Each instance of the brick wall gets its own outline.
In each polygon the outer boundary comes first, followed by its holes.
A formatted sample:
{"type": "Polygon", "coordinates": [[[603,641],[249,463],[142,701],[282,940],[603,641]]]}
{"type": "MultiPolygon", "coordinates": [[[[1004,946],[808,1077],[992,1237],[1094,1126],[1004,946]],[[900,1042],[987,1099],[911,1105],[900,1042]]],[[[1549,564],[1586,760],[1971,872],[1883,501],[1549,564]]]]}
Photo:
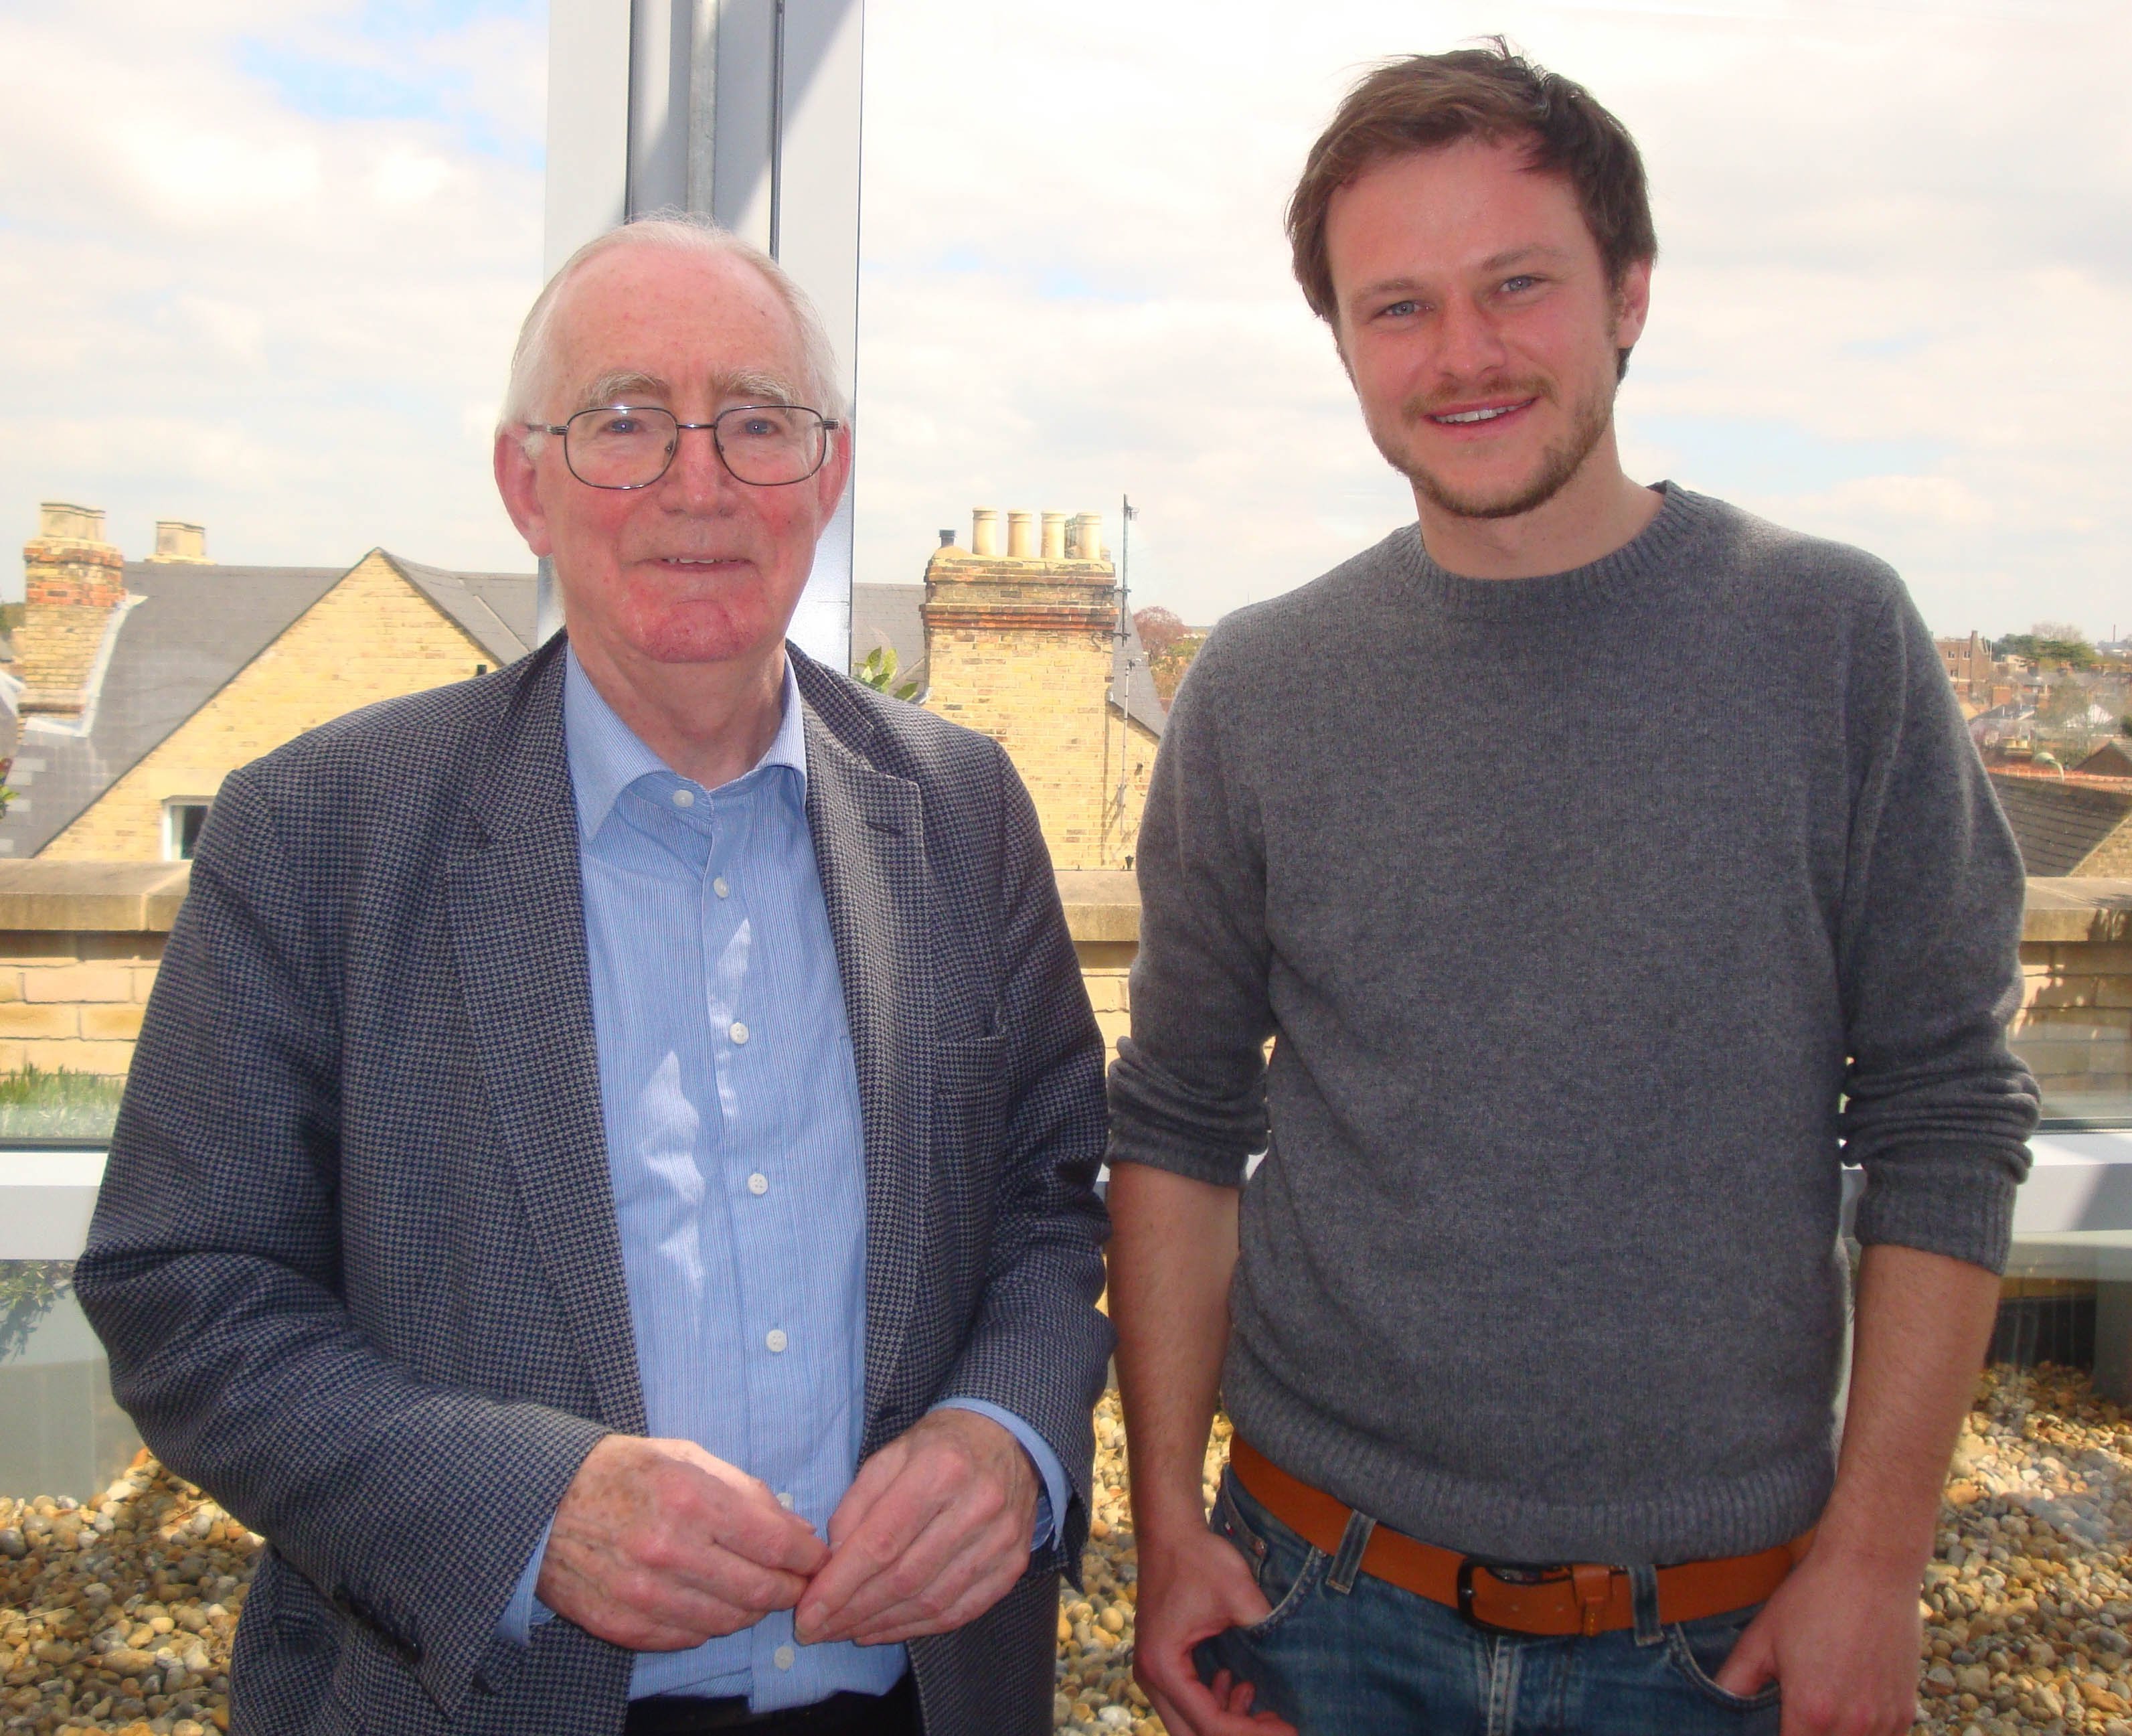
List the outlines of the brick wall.
{"type": "Polygon", "coordinates": [[[472,677],[494,657],[375,553],[369,555],[203,706],[40,852],[38,860],[161,862],[165,802],[174,799],[210,800],[228,772],[316,726],[371,703],[472,677]]]}

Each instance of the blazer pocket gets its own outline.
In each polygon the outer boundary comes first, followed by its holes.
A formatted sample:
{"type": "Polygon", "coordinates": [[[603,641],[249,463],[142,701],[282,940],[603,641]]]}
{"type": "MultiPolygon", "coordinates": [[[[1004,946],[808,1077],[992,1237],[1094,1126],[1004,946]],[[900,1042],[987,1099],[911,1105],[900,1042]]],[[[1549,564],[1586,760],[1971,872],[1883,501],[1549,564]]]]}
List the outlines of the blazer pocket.
{"type": "Polygon", "coordinates": [[[1003,1036],[991,1036],[943,1041],[933,1046],[933,1065],[936,1091],[964,1096],[1002,1083],[1008,1043],[1003,1036]]]}

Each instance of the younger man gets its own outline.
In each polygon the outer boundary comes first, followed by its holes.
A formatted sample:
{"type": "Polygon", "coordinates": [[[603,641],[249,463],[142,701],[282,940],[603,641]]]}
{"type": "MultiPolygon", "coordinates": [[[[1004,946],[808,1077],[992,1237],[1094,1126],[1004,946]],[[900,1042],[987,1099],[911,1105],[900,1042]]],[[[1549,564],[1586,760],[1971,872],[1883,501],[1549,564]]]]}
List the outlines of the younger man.
{"type": "Polygon", "coordinates": [[[1308,586],[1227,618],[1203,651],[1171,716],[1140,839],[1143,940],[1112,1089],[1113,1298],[1140,1550],[1139,1675],[1174,1732],[1466,1730],[1902,1732],[1911,1724],[1919,1637],[1916,1597],[1949,1449],[1989,1332],[2035,1090],[2001,1037],[2015,982],[2022,873],[1922,621],[1886,566],[1673,485],[1638,486],[1618,462],[1612,399],[1645,320],[1655,240],[1634,142],[1587,93],[1496,46],[1390,63],[1360,83],[1313,151],[1289,214],[1298,278],[1332,332],[1379,450],[1411,480],[1419,520],[1308,586]],[[1831,1429],[1846,1301],[1837,1219],[1842,1161],[1865,1166],[1855,1352],[1840,1464],[1831,1429]],[[1218,1383],[1239,1438],[1210,1533],[1199,1507],[1199,1464],[1218,1383]]]}

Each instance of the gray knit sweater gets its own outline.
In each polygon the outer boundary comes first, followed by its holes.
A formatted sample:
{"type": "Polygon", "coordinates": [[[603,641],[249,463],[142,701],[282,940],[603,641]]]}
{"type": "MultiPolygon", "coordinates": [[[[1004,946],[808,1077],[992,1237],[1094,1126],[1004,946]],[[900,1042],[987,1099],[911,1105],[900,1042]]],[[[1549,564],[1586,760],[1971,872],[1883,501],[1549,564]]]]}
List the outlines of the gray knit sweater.
{"type": "Polygon", "coordinates": [[[1856,1234],[2000,1266],[2036,1091],[2001,1036],[2017,988],[2022,869],[1923,623],[1886,565],[1672,486],[1657,518],[1623,550],[1572,573],[1491,583],[1447,573],[1409,527],[1303,589],[1225,618],[1200,655],[1171,713],[1140,837],[1142,945],[1131,978],[1132,1033],[1113,1069],[1112,1159],[1238,1185],[1248,1153],[1270,1148],[1245,1192],[1223,1397],[1239,1431],[1280,1464],[1397,1528],[1451,1547],[1520,1560],[1665,1561],[1760,1549],[1813,1524],[1832,1483],[1832,1408],[1846,1301],[1837,1229],[1841,1161],[1865,1166],[1856,1234]]]}

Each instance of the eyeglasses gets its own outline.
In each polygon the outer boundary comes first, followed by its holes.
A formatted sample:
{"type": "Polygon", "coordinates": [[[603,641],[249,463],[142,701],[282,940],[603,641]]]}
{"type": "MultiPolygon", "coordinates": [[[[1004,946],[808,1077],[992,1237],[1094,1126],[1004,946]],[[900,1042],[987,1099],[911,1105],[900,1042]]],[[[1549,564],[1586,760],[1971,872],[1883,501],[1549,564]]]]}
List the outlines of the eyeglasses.
{"type": "Polygon", "coordinates": [[[708,422],[685,423],[660,406],[617,405],[581,410],[562,425],[527,424],[529,427],[563,437],[565,462],[574,477],[591,487],[622,490],[642,489],[659,482],[671,464],[682,430],[708,430],[722,463],[736,480],[762,487],[794,484],[813,476],[827,459],[829,432],[841,425],[807,407],[782,405],[749,405],[727,409],[708,422]]]}

